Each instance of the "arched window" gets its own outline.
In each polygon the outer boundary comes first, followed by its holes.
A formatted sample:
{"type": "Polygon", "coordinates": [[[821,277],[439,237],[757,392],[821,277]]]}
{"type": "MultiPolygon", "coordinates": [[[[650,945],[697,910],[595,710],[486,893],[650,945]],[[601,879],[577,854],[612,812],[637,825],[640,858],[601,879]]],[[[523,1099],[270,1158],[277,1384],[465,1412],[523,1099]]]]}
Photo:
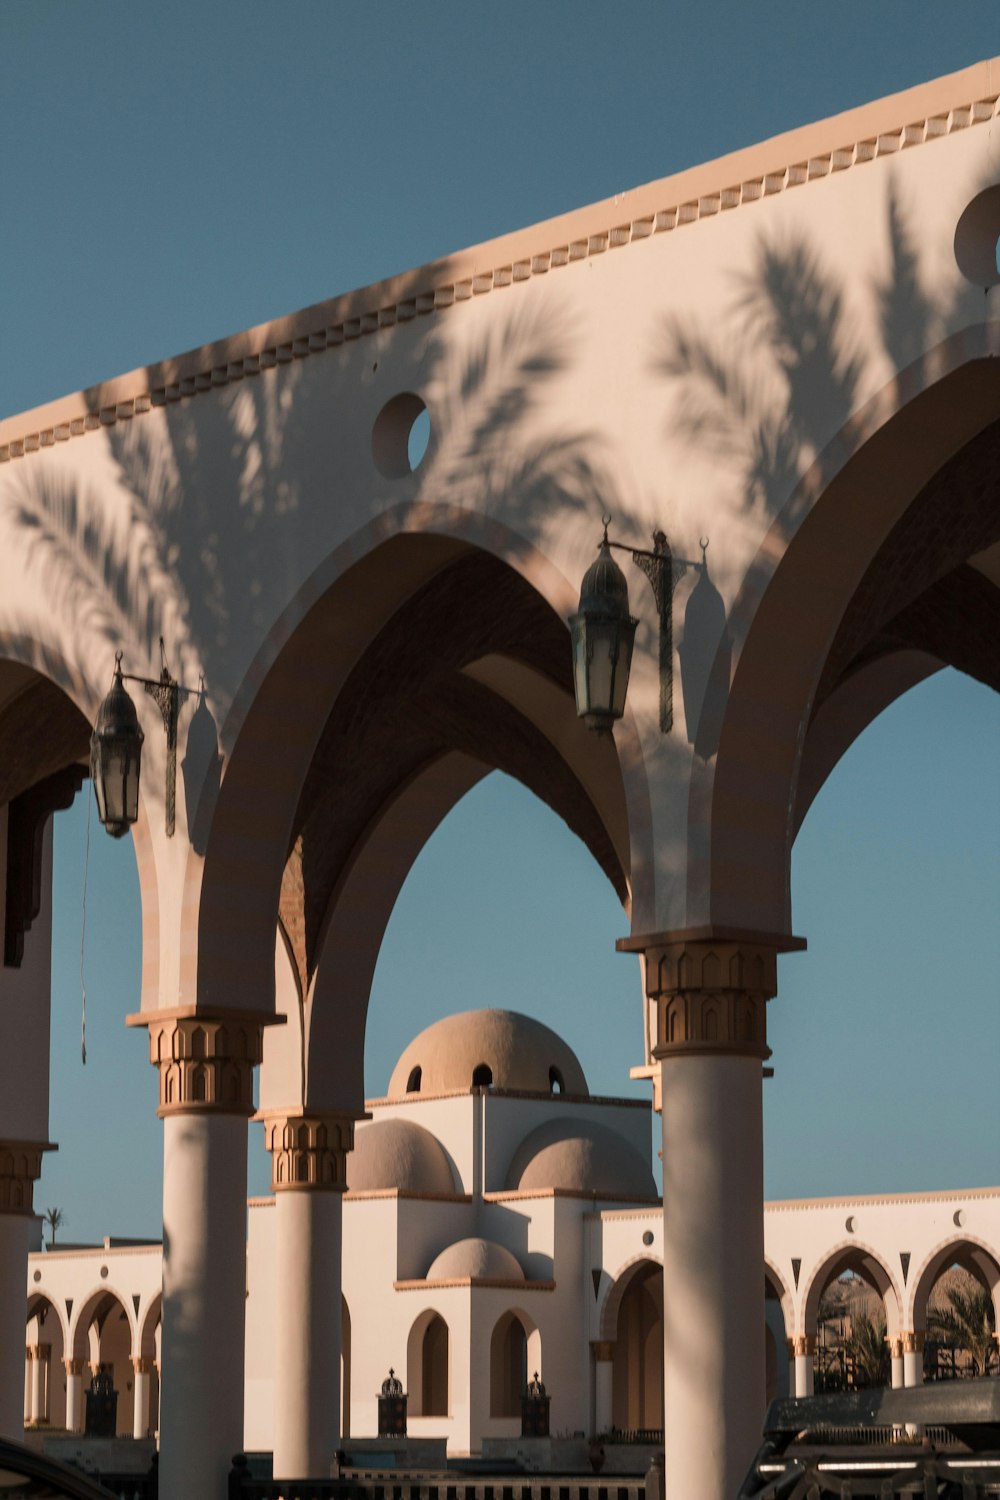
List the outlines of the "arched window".
{"type": "Polygon", "coordinates": [[[422,1416],[448,1416],[449,1374],[449,1331],[447,1325],[438,1314],[429,1323],[424,1335],[422,1354],[422,1416]]]}
{"type": "Polygon", "coordinates": [[[420,1093],[422,1078],[422,1068],[418,1065],[411,1070],[407,1081],[406,1090],[407,1094],[416,1093],[420,1093]]]}
{"type": "Polygon", "coordinates": [[[472,1088],[488,1088],[492,1087],[493,1081],[493,1075],[492,1070],[488,1064],[484,1062],[476,1066],[473,1072],[472,1083],[472,1088]]]}
{"type": "Polygon", "coordinates": [[[553,1094],[560,1094],[565,1092],[565,1085],[563,1076],[558,1068],[554,1065],[549,1068],[549,1078],[550,1092],[553,1094]]]}
{"type": "MultiPolygon", "coordinates": [[[[490,1352],[490,1416],[494,1418],[515,1418],[521,1415],[521,1399],[527,1386],[529,1359],[529,1336],[524,1324],[516,1312],[507,1312],[499,1320],[493,1329],[490,1352]]],[[[536,1365],[540,1363],[537,1346],[534,1351],[536,1365]]]]}

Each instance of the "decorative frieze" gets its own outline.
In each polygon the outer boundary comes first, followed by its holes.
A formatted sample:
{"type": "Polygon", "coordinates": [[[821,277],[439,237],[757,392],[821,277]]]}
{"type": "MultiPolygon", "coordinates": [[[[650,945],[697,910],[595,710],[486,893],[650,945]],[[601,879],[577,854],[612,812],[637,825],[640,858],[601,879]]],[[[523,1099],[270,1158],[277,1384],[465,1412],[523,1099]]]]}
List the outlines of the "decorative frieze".
{"type": "Polygon", "coordinates": [[[56,1148],[47,1143],[12,1141],[0,1141],[0,1213],[33,1214],[33,1187],[41,1172],[43,1152],[56,1148]]]}
{"type": "MultiPolygon", "coordinates": [[[[701,195],[698,199],[664,208],[631,221],[600,228],[566,246],[540,248],[514,264],[478,272],[472,279],[472,293],[479,295],[607,251],[716,215],[721,208],[732,209],[871,160],[994,119],[998,97],[990,95],[924,120],[912,121],[871,139],[844,143],[831,151],[701,195]]],[[[251,376],[278,363],[286,363],[424,314],[446,309],[466,297],[450,282],[386,306],[376,306],[357,316],[314,329],[293,339],[109,405],[70,422],[0,444],[0,463],[18,459],[56,442],[115,424],[151,409],[251,376]]]]}
{"type": "Polygon", "coordinates": [[[159,1068],[160,1088],[159,1116],[182,1112],[218,1112],[251,1116],[253,1112],[253,1068],[261,1062],[264,1016],[234,1012],[215,1018],[202,1015],[152,1012],[140,1018],[149,1030],[150,1061],[159,1068]]]}
{"type": "Polygon", "coordinates": [[[346,1190],[346,1159],[354,1143],[355,1115],[345,1112],[292,1115],[286,1114],[264,1114],[265,1144],[272,1157],[272,1187],[273,1191],[312,1189],[342,1192],[346,1190]]]}

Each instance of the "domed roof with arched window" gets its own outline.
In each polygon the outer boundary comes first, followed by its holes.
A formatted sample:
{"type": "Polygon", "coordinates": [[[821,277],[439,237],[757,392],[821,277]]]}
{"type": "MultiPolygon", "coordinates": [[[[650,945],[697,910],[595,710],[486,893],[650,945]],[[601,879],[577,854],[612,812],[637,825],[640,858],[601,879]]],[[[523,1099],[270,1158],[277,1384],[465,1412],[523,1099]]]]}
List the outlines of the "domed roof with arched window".
{"type": "Polygon", "coordinates": [[[511,1191],[542,1191],[551,1189],[639,1200],[657,1200],[658,1194],[652,1173],[635,1148],[616,1132],[602,1125],[578,1119],[552,1120],[532,1130],[515,1152],[507,1173],[506,1188],[511,1191]]]}
{"type": "Polygon", "coordinates": [[[410,1096],[465,1092],[477,1087],[548,1095],[559,1092],[588,1097],[589,1092],[583,1070],[573,1051],[554,1031],[532,1018],[507,1010],[487,1009],[451,1015],[426,1029],[404,1050],[389,1080],[388,1098],[394,1100],[410,1096]]]}
{"type": "Polygon", "coordinates": [[[448,1158],[441,1144],[428,1130],[410,1121],[390,1119],[371,1124],[357,1131],[354,1146],[347,1159],[347,1191],[356,1193],[393,1190],[452,1195],[455,1191],[454,1177],[448,1158]]]}
{"type": "Polygon", "coordinates": [[[438,1254],[427,1272],[427,1280],[452,1280],[469,1278],[511,1281],[525,1281],[523,1269],[512,1252],[496,1242],[478,1237],[471,1237],[456,1242],[438,1254]]]}

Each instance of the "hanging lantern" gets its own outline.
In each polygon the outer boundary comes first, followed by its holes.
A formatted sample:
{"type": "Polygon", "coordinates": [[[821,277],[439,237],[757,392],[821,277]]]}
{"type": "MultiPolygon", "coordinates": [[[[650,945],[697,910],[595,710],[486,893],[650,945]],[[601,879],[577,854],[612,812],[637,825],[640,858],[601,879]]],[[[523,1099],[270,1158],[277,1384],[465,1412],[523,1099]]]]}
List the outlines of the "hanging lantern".
{"type": "Polygon", "coordinates": [[[597,558],[583,578],[578,611],[570,620],[577,713],[592,730],[608,733],[615,721],[623,716],[637,620],[630,615],[626,578],[612,557],[606,527],[597,558]]]}
{"type": "Polygon", "coordinates": [[[110,835],[120,839],[137,820],[141,751],[144,735],[139,725],[135,707],[124,686],[121,669],[121,653],[117,653],[113,684],[98,713],[96,725],[91,737],[91,774],[94,784],[100,821],[110,835]]]}

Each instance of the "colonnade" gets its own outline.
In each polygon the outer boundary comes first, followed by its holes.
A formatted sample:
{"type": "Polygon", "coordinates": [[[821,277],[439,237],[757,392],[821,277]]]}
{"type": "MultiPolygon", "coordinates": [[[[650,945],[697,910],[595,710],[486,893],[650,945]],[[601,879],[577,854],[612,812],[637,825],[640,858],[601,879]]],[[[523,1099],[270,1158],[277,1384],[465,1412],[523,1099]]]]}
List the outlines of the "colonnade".
{"type": "MultiPolygon", "coordinates": [[[[51,1343],[42,1343],[25,1346],[24,1425],[50,1422],[52,1418],[52,1377],[57,1362],[53,1357],[51,1343]]],[[[79,1358],[65,1357],[61,1361],[65,1382],[65,1429],[71,1433],[82,1433],[85,1429],[85,1382],[99,1375],[102,1366],[79,1358]]],[[[160,1363],[145,1356],[131,1356],[130,1360],[133,1376],[132,1438],[136,1440],[144,1439],[159,1426],[159,1418],[150,1411],[151,1378],[154,1368],[159,1375],[160,1363]]]]}

